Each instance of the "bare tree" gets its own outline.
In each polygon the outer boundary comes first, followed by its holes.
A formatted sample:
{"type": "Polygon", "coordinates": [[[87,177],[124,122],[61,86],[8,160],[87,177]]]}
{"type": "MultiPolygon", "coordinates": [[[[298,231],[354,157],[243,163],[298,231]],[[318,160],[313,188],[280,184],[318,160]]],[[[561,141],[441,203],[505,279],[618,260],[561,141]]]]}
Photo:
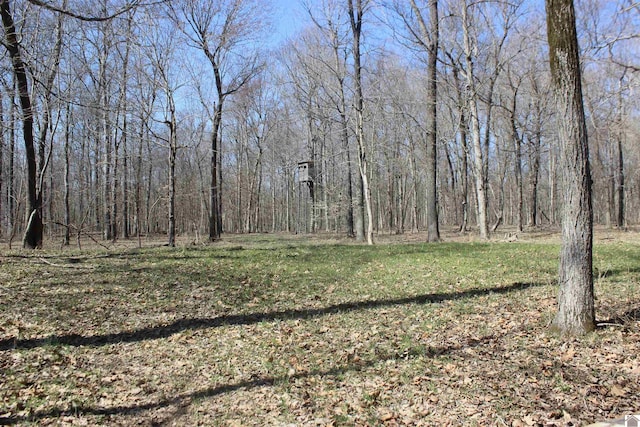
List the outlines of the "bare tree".
{"type": "Polygon", "coordinates": [[[56,13],[58,17],[56,35],[56,41],[44,76],[38,80],[43,84],[44,97],[42,119],[39,129],[39,163],[36,157],[34,123],[34,92],[29,87],[29,79],[22,49],[18,36],[10,0],[1,0],[0,5],[0,13],[5,35],[3,44],[7,50],[12,62],[12,68],[20,101],[20,106],[22,113],[23,136],[27,163],[27,207],[28,219],[23,240],[23,247],[32,249],[42,247],[44,230],[42,214],[44,181],[46,168],[51,154],[45,155],[45,144],[47,139],[51,117],[50,104],[51,94],[59,66],[63,32],[62,25],[62,18],[67,15],[83,21],[98,22],[107,21],[137,6],[138,0],[126,5],[121,9],[110,15],[104,7],[100,16],[87,16],[67,9],[67,0],[62,1],[62,7],[57,7],[45,2],[37,0],[28,0],[33,4],[56,13]]]}
{"type": "Polygon", "coordinates": [[[43,226],[41,209],[42,205],[41,195],[38,194],[36,165],[37,167],[34,139],[34,116],[30,89],[26,70],[17,36],[16,28],[10,7],[9,0],[0,0],[0,12],[5,33],[5,40],[4,45],[11,57],[13,70],[17,85],[22,115],[23,135],[25,147],[27,164],[27,176],[28,208],[29,218],[23,240],[23,246],[30,249],[41,248],[43,243],[43,226]]]}
{"type": "Polygon", "coordinates": [[[419,49],[427,54],[426,123],[426,195],[427,241],[431,242],[440,241],[437,192],[437,65],[439,38],[439,27],[438,4],[437,0],[428,0],[428,22],[423,13],[424,7],[420,7],[416,0],[410,0],[409,10],[405,10],[401,4],[405,2],[395,2],[394,9],[403,21],[413,43],[417,45],[419,49]]]}
{"type": "Polygon", "coordinates": [[[464,53],[466,65],[465,71],[466,85],[468,91],[467,102],[467,108],[470,116],[471,124],[470,130],[471,130],[474,165],[473,169],[475,178],[477,203],[478,221],[480,235],[484,240],[489,238],[487,206],[487,189],[485,173],[485,156],[481,142],[481,134],[480,121],[478,108],[479,96],[476,83],[476,78],[474,70],[473,53],[474,48],[471,33],[471,23],[469,15],[468,7],[465,3],[461,8],[462,12],[462,24],[464,43],[464,53]]]}
{"type": "Polygon", "coordinates": [[[215,82],[215,90],[217,97],[212,114],[211,159],[210,209],[209,222],[209,241],[218,240],[222,231],[222,210],[219,180],[219,154],[221,139],[221,129],[222,117],[225,100],[249,82],[262,68],[248,42],[258,36],[264,24],[261,18],[264,5],[254,0],[184,0],[170,3],[172,17],[188,39],[204,53],[211,66],[215,82]]]}
{"type": "Polygon", "coordinates": [[[362,84],[361,43],[363,16],[369,0],[357,0],[348,0],[348,10],[352,32],[353,40],[353,49],[355,94],[356,134],[356,139],[358,147],[358,163],[361,180],[361,190],[367,214],[367,220],[366,239],[368,244],[373,244],[373,214],[371,198],[371,190],[369,184],[367,151],[364,136],[364,105],[362,84]]]}
{"type": "Polygon", "coordinates": [[[593,216],[591,194],[591,182],[586,123],[582,96],[581,73],[573,0],[546,0],[547,26],[551,72],[557,107],[558,135],[561,152],[560,160],[564,196],[562,210],[562,246],[560,255],[558,311],[553,322],[554,327],[564,334],[583,334],[595,329],[595,319],[592,262],[593,216]]]}
{"type": "MultiPolygon", "coordinates": [[[[356,236],[354,220],[354,208],[353,179],[348,119],[347,84],[347,62],[349,53],[345,39],[343,16],[344,9],[338,7],[338,2],[332,1],[325,1],[323,5],[322,11],[316,15],[307,1],[306,6],[307,10],[313,22],[327,39],[327,43],[330,47],[333,61],[320,61],[329,71],[331,76],[335,81],[335,90],[326,90],[338,113],[341,138],[346,159],[347,209],[346,216],[347,236],[356,236]]],[[[358,234],[364,238],[364,221],[360,221],[361,228],[358,234]]],[[[332,86],[329,81],[328,87],[332,86]]]]}

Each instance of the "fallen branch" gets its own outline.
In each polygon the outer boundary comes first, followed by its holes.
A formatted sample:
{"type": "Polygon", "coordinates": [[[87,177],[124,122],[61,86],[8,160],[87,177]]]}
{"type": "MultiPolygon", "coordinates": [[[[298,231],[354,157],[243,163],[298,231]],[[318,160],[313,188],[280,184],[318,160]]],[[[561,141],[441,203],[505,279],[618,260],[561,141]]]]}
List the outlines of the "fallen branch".
{"type": "Polygon", "coordinates": [[[73,263],[67,264],[60,264],[54,263],[45,259],[46,258],[39,257],[38,259],[43,263],[56,267],[64,268],[81,269],[95,269],[96,267],[92,265],[77,265],[73,263]]]}

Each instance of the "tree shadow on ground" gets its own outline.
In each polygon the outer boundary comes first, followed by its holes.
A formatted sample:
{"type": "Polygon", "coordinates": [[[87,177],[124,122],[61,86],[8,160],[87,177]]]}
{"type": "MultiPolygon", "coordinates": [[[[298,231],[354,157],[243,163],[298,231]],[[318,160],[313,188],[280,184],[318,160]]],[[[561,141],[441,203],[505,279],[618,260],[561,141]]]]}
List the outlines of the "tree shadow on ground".
{"type": "Polygon", "coordinates": [[[227,326],[247,325],[278,320],[299,319],[309,319],[337,313],[414,304],[440,303],[446,301],[462,299],[494,294],[503,294],[521,290],[536,286],[544,286],[544,283],[525,283],[517,282],[509,285],[492,288],[476,288],[458,292],[434,293],[391,299],[357,301],[341,303],[319,308],[292,309],[268,312],[260,312],[244,314],[233,314],[210,318],[186,318],[177,320],[167,325],[153,326],[130,331],[125,331],[100,335],[86,336],[78,334],[55,335],[39,338],[17,339],[13,338],[0,340],[0,351],[15,349],[30,349],[42,346],[53,345],[84,346],[103,346],[118,343],[142,342],[146,340],[166,338],[186,330],[197,330],[227,326]]]}
{"type": "Polygon", "coordinates": [[[171,407],[176,408],[176,413],[182,413],[192,402],[201,399],[210,398],[243,389],[247,390],[262,387],[268,387],[289,381],[314,377],[324,378],[329,377],[338,377],[350,372],[358,372],[389,361],[419,357],[440,357],[454,352],[485,345],[508,334],[504,332],[476,339],[470,339],[465,342],[452,345],[414,349],[408,352],[396,353],[381,355],[377,357],[353,362],[327,370],[315,369],[305,372],[300,372],[293,375],[277,376],[256,376],[252,375],[250,379],[229,384],[223,384],[209,387],[196,391],[178,394],[176,396],[152,402],[108,407],[79,406],[71,408],[54,408],[47,410],[37,411],[29,415],[0,417],[0,425],[11,425],[23,422],[36,422],[43,419],[67,416],[133,416],[148,411],[171,407]]]}

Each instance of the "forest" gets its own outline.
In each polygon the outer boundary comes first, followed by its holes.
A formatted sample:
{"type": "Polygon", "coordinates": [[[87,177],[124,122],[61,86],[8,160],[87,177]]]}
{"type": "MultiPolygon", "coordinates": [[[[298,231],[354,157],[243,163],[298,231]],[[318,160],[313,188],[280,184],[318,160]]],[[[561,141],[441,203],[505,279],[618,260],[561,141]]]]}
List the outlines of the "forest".
{"type": "Polygon", "coordinates": [[[425,426],[434,425],[573,426],[614,419],[628,425],[639,417],[640,371],[639,245],[638,96],[640,3],[629,0],[487,0],[303,0],[299,2],[243,0],[1,0],[0,120],[0,261],[0,425],[425,426]]]}
{"type": "MultiPolygon", "coordinates": [[[[296,233],[333,232],[369,241],[374,234],[429,231],[429,240],[439,240],[438,227],[448,227],[485,238],[507,226],[517,232],[558,225],[562,200],[561,175],[558,165],[557,118],[553,106],[543,3],[523,0],[470,3],[456,0],[439,1],[435,16],[424,1],[365,1],[360,11],[349,10],[344,1],[300,1],[292,18],[300,22],[293,36],[278,37],[277,5],[255,0],[185,0],[166,2],[62,0],[58,2],[3,0],[3,28],[0,153],[0,234],[5,243],[21,239],[34,211],[39,213],[43,238],[22,242],[27,247],[68,244],[86,237],[108,241],[167,234],[171,246],[180,235],[195,243],[217,240],[221,233],[291,232],[296,233]],[[32,149],[22,141],[27,121],[31,121],[32,149]],[[22,72],[15,73],[15,52],[19,54],[22,72]]],[[[640,223],[639,176],[633,167],[638,161],[638,46],[640,7],[632,1],[579,0],[576,7],[585,113],[588,130],[595,224],[624,228],[640,223]]]]}

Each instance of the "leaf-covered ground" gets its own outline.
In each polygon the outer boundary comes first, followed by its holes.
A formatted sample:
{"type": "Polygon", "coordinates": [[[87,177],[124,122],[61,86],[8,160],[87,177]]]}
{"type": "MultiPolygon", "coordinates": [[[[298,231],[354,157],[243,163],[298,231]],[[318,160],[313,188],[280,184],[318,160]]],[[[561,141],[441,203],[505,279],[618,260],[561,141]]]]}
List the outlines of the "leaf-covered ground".
{"type": "Polygon", "coordinates": [[[219,245],[164,248],[22,252],[3,250],[0,265],[0,424],[31,425],[285,425],[308,426],[345,425],[426,425],[573,426],[640,412],[640,246],[630,237],[597,243],[594,257],[599,330],[581,339],[562,339],[548,330],[555,309],[558,244],[537,242],[501,243],[380,244],[374,247],[269,236],[229,237],[219,245]]]}

